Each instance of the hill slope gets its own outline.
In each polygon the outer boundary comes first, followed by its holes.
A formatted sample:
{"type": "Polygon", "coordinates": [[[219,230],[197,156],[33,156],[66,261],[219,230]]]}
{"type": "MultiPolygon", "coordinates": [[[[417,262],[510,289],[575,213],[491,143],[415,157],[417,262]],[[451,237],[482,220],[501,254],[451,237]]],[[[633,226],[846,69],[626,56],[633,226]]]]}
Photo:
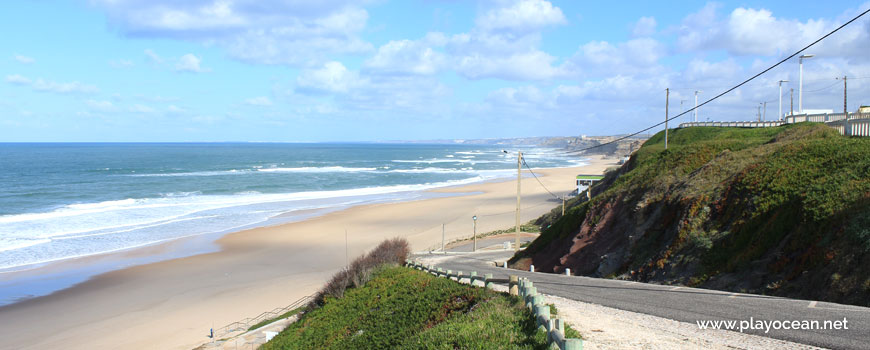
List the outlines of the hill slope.
{"type": "Polygon", "coordinates": [[[617,171],[610,173],[594,191],[592,200],[575,206],[546,229],[538,239],[511,261],[521,268],[533,263],[539,271],[563,272],[566,267],[582,275],[621,278],[866,305],[870,305],[870,139],[845,138],[823,125],[807,123],[767,129],[693,128],[672,130],[669,135],[669,148],[664,150],[663,133],[656,134],[617,171]]]}
{"type": "MultiPolygon", "coordinates": [[[[348,289],[341,298],[326,296],[323,300],[323,305],[307,313],[269,342],[260,349],[509,349],[548,349],[546,334],[538,330],[534,318],[518,297],[495,292],[488,289],[468,286],[443,278],[438,278],[423,272],[401,267],[386,267],[379,270],[365,285],[348,289]]],[[[573,329],[565,329],[571,338],[580,336],[573,329]]]]}

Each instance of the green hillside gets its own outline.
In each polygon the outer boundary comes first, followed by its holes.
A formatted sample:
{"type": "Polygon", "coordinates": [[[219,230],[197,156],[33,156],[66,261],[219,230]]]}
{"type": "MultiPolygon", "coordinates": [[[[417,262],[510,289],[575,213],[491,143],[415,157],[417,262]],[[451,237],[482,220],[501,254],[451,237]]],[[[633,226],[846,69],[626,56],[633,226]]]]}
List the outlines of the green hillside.
{"type": "MultiPolygon", "coordinates": [[[[260,349],[497,349],[547,349],[546,334],[538,331],[533,316],[518,298],[486,289],[465,285],[443,278],[437,278],[424,272],[402,267],[385,267],[378,270],[370,281],[359,287],[347,289],[341,298],[326,296],[320,306],[307,313],[260,349]]],[[[566,329],[570,336],[577,337],[576,331],[566,329]]]]}
{"type": "Polygon", "coordinates": [[[669,148],[664,150],[663,133],[656,134],[618,170],[610,173],[593,191],[594,197],[590,202],[577,202],[563,217],[556,215],[538,239],[511,261],[520,268],[534,263],[536,269],[561,273],[565,268],[586,275],[680,284],[728,290],[870,305],[870,139],[842,137],[835,130],[820,124],[803,123],[775,128],[756,129],[697,127],[669,131],[669,148]]]}

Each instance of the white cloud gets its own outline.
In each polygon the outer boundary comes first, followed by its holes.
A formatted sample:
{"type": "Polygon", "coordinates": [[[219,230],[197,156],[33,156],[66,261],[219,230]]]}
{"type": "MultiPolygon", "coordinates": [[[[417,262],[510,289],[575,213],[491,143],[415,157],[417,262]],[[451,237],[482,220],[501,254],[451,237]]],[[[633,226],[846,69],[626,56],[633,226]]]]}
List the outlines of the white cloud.
{"type": "Polygon", "coordinates": [[[6,81],[13,84],[24,85],[28,85],[32,82],[29,78],[16,74],[12,74],[14,75],[9,75],[6,77],[6,81]]]}
{"type": "Polygon", "coordinates": [[[271,106],[272,102],[269,98],[264,96],[259,96],[261,97],[255,97],[246,99],[245,102],[247,104],[257,106],[271,106]]]}
{"type": "Polygon", "coordinates": [[[88,100],[87,99],[86,104],[93,109],[101,111],[110,111],[114,109],[114,106],[112,102],[105,100],[88,100]]]}
{"type": "MultiPolygon", "coordinates": [[[[719,6],[710,3],[699,11],[689,15],[683,21],[677,41],[677,47],[686,52],[709,50],[725,50],[730,54],[743,56],[756,55],[777,57],[792,53],[821,37],[858,13],[857,9],[845,11],[837,20],[821,19],[809,19],[805,21],[775,17],[769,9],[737,8],[730,12],[726,18],[719,18],[717,11],[719,6]]],[[[863,51],[870,43],[870,18],[865,18],[848,26],[816,45],[809,50],[822,53],[828,57],[847,57],[851,60],[866,61],[870,59],[863,51]]]]}
{"type": "Polygon", "coordinates": [[[635,37],[646,37],[651,36],[655,34],[657,23],[654,17],[645,17],[640,18],[635,24],[632,33],[635,37]]]}
{"type": "Polygon", "coordinates": [[[433,47],[439,44],[443,45],[447,39],[442,33],[431,33],[423,40],[418,41],[406,40],[393,40],[380,47],[375,55],[365,62],[365,67],[376,72],[400,74],[409,74],[428,75],[435,74],[444,67],[447,62],[447,56],[433,47]]]}
{"type": "Polygon", "coordinates": [[[545,27],[567,23],[565,16],[559,8],[552,5],[549,1],[539,0],[520,0],[508,6],[491,10],[476,19],[476,23],[479,28],[488,31],[500,30],[519,31],[529,31],[538,30],[545,27]]]}
{"type": "Polygon", "coordinates": [[[45,80],[41,78],[36,79],[32,79],[19,75],[15,74],[6,76],[6,82],[18,85],[29,86],[36,91],[57,93],[61,94],[78,93],[82,93],[86,94],[95,93],[99,91],[95,86],[84,84],[77,82],[62,83],[45,80]]]}
{"type": "Polygon", "coordinates": [[[201,59],[193,54],[188,53],[180,57],[178,61],[175,66],[175,70],[179,72],[190,72],[199,73],[211,71],[209,69],[200,67],[201,59]]]}
{"type": "Polygon", "coordinates": [[[551,104],[550,97],[544,92],[535,86],[524,86],[516,88],[509,87],[499,89],[489,94],[487,100],[493,103],[518,107],[528,107],[541,108],[546,107],[551,104]]]}
{"type": "Polygon", "coordinates": [[[186,109],[179,107],[175,105],[170,105],[167,107],[167,111],[170,113],[183,113],[187,111],[186,109]]]}
{"type": "Polygon", "coordinates": [[[666,47],[655,39],[647,38],[635,38],[621,43],[613,44],[603,41],[594,41],[581,45],[570,61],[572,71],[580,73],[585,76],[598,77],[619,74],[625,75],[630,74],[652,73],[662,70],[658,62],[667,52],[666,47]]]}
{"type": "Polygon", "coordinates": [[[477,54],[465,56],[458,59],[456,71],[469,79],[498,78],[512,80],[543,80],[558,77],[562,72],[559,68],[552,65],[557,58],[542,51],[535,50],[506,56],[489,56],[477,54]]]}
{"type": "Polygon", "coordinates": [[[146,49],[145,48],[144,53],[152,63],[161,64],[164,62],[163,58],[161,57],[152,50],[150,49],[146,49]]]}
{"type": "Polygon", "coordinates": [[[133,61],[124,59],[120,59],[116,60],[111,60],[109,61],[109,65],[115,68],[126,68],[133,67],[134,65],[133,61]]]}
{"type": "Polygon", "coordinates": [[[36,60],[31,57],[26,56],[18,54],[13,55],[14,59],[20,63],[25,64],[31,64],[35,62],[35,61],[36,60]]]}
{"type": "Polygon", "coordinates": [[[321,68],[304,70],[297,78],[297,86],[304,92],[318,92],[347,93],[352,89],[365,83],[360,78],[358,73],[348,70],[342,63],[335,61],[331,61],[324,64],[321,68]]]}
{"type": "Polygon", "coordinates": [[[166,0],[136,1],[91,0],[106,12],[111,22],[126,34],[141,37],[158,37],[191,40],[222,47],[233,57],[250,62],[270,64],[287,64],[297,66],[311,66],[319,64],[332,54],[357,54],[372,51],[372,46],[359,37],[366,24],[369,14],[356,1],[344,0],[311,1],[305,0],[293,0],[277,2],[266,2],[254,0],[207,0],[173,1],[166,0]]]}
{"type": "Polygon", "coordinates": [[[153,113],[156,111],[152,108],[144,105],[139,104],[135,104],[129,108],[129,111],[134,113],[138,113],[147,114],[153,113]]]}

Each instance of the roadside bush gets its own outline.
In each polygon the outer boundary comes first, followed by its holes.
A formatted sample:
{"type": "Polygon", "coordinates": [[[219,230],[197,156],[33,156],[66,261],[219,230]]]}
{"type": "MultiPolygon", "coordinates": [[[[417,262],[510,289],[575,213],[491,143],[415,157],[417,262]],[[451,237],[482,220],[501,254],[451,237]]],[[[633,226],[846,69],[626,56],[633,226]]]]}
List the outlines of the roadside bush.
{"type": "Polygon", "coordinates": [[[339,298],[343,297],[345,290],[349,287],[360,287],[370,280],[375,270],[383,265],[395,265],[404,263],[410,253],[410,244],[403,238],[393,238],[382,242],[370,252],[355,259],[346,270],[342,270],[336,273],[316,295],[311,306],[314,307],[323,305],[328,297],[339,298]]]}

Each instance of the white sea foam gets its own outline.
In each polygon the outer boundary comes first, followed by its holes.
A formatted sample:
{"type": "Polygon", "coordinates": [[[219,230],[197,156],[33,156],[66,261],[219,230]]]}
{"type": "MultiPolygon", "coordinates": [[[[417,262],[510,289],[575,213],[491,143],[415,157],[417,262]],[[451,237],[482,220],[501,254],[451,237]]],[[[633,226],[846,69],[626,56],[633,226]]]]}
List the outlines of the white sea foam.
{"type": "Polygon", "coordinates": [[[499,177],[498,172],[484,171],[464,179],[409,185],[378,186],[341,190],[267,194],[253,192],[231,195],[193,195],[130,199],[69,205],[50,212],[3,216],[0,224],[0,256],[0,270],[22,266],[121,250],[192,235],[226,231],[236,227],[250,226],[264,221],[277,214],[295,210],[353,205],[379,200],[384,194],[396,200],[414,198],[417,192],[435,188],[473,183],[499,177]]]}
{"type": "Polygon", "coordinates": [[[303,167],[285,168],[281,167],[256,169],[260,172],[287,172],[310,173],[318,173],[341,172],[369,172],[376,171],[378,168],[359,168],[353,167],[331,166],[324,167],[303,167]]]}

